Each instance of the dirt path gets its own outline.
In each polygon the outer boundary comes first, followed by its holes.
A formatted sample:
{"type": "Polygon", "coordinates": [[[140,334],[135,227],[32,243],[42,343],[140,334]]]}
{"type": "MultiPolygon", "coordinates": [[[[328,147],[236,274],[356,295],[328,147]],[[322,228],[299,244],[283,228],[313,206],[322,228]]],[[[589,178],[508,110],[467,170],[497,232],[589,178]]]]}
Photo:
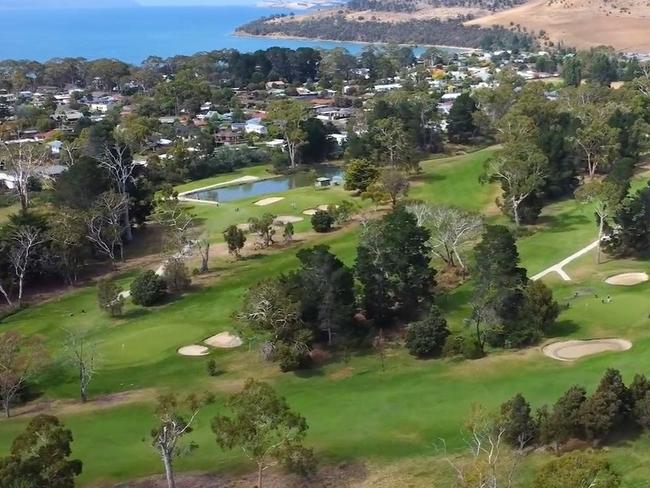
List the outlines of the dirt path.
{"type": "Polygon", "coordinates": [[[11,418],[31,417],[42,414],[62,415],[79,414],[88,413],[117,407],[132,403],[140,403],[148,401],[156,397],[157,390],[150,388],[145,389],[131,390],[92,397],[85,404],[78,400],[67,399],[53,400],[37,400],[24,405],[13,408],[11,418]]]}
{"type": "Polygon", "coordinates": [[[581,249],[558,263],[548,268],[533,276],[531,279],[535,281],[540,279],[549,274],[555,272],[565,281],[571,281],[571,277],[564,271],[563,267],[580,257],[595,249],[598,245],[599,241],[597,239],[596,241],[581,249]]]}

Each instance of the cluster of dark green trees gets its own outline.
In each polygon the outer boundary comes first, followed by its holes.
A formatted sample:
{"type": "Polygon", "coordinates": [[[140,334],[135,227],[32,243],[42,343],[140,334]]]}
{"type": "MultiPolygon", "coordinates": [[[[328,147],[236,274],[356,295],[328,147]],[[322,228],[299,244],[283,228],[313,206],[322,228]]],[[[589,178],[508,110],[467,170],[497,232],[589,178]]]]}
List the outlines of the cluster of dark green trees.
{"type": "Polygon", "coordinates": [[[609,254],[619,257],[646,257],[650,248],[650,187],[646,186],[623,200],[617,205],[608,225],[607,236],[605,240],[604,247],[609,254]]]}
{"type": "Polygon", "coordinates": [[[568,389],[553,406],[542,406],[533,415],[530,405],[520,393],[501,406],[500,415],[500,425],[504,430],[505,439],[513,446],[518,447],[529,445],[550,445],[558,449],[573,438],[596,443],[605,443],[610,439],[636,431],[650,428],[650,384],[644,375],[637,374],[629,386],[624,385],[620,372],[614,369],[607,369],[596,389],[590,396],[584,387],[576,385],[568,389]]]}
{"type": "Polygon", "coordinates": [[[468,322],[474,329],[479,350],[484,350],[485,344],[495,347],[522,347],[536,343],[547,334],[559,315],[560,307],[553,298],[552,291],[540,281],[532,281],[528,279],[526,270],[518,265],[520,261],[514,236],[505,226],[487,226],[481,241],[475,248],[475,263],[471,271],[474,285],[474,295],[472,301],[472,316],[468,322]]]}
{"type": "Polygon", "coordinates": [[[548,88],[540,83],[526,83],[513,72],[505,70],[497,76],[499,83],[496,88],[476,90],[472,95],[464,94],[456,99],[448,118],[448,131],[451,142],[470,142],[479,136],[501,142],[501,147],[486,165],[483,181],[499,182],[503,192],[497,202],[504,213],[512,218],[518,225],[534,223],[546,203],[573,194],[581,179],[592,180],[606,177],[623,189],[619,202],[625,195],[628,181],[647,144],[644,135],[650,122],[648,114],[649,99],[643,95],[644,77],[638,78],[617,91],[601,85],[596,78],[576,88],[568,87],[549,93],[548,88]]]}
{"type": "MultiPolygon", "coordinates": [[[[112,59],[87,60],[83,58],[58,58],[43,63],[21,60],[5,60],[0,62],[0,88],[15,91],[27,90],[44,85],[62,87],[71,84],[83,88],[111,90],[117,89],[126,94],[133,94],[134,83],[147,91],[161,82],[164,76],[174,76],[189,69],[211,81],[221,80],[239,86],[271,80],[284,79],[290,82],[303,82],[315,79],[321,55],[319,51],[308,47],[295,49],[273,47],[249,53],[241,53],[233,48],[200,53],[190,56],[180,55],[164,59],[157,56],[150,56],[137,67],[112,59]]],[[[196,90],[204,89],[198,82],[196,90]]]]}
{"type": "Polygon", "coordinates": [[[369,331],[356,326],[355,314],[359,306],[364,310],[365,317],[380,328],[392,325],[396,318],[411,320],[418,317],[420,312],[433,298],[435,272],[429,265],[431,254],[427,243],[428,231],[418,226],[414,216],[399,206],[380,220],[370,222],[364,230],[357,251],[357,259],[353,269],[349,268],[324,245],[299,251],[297,255],[301,266],[297,271],[283,274],[278,278],[262,282],[249,290],[239,317],[255,331],[262,331],[267,339],[262,349],[267,359],[279,361],[282,370],[291,370],[306,366],[310,360],[309,352],[314,344],[363,340],[369,331]]]}
{"type": "MultiPolygon", "coordinates": [[[[402,12],[413,12],[418,8],[418,3],[414,0],[351,0],[347,5],[348,8],[355,10],[387,11],[402,12]]],[[[511,8],[519,4],[524,3],[522,0],[426,0],[425,4],[435,7],[475,7],[493,11],[511,8]]]]}
{"type": "Polygon", "coordinates": [[[514,238],[507,228],[500,226],[488,226],[475,250],[476,260],[472,273],[476,285],[472,305],[472,316],[466,320],[470,333],[452,337],[442,312],[435,304],[436,272],[430,265],[432,255],[429,230],[418,225],[417,218],[401,204],[383,218],[366,223],[362,231],[353,268],[349,268],[324,245],[298,251],[300,269],[262,282],[249,290],[238,317],[256,333],[262,333],[265,339],[262,351],[267,359],[278,361],[284,371],[307,367],[311,360],[310,352],[315,344],[363,343],[370,334],[399,323],[408,323],[405,343],[412,354],[419,357],[432,357],[442,353],[476,358],[485,354],[486,347],[524,347],[540,340],[554,324],[560,310],[550,290],[543,283],[528,281],[525,269],[518,267],[519,259],[514,238]],[[364,327],[367,320],[373,327],[364,327]]]}
{"type": "Polygon", "coordinates": [[[356,134],[350,131],[345,154],[346,159],[368,159],[375,162],[411,171],[417,166],[417,151],[433,153],[442,151],[443,145],[440,126],[440,118],[437,107],[439,97],[424,90],[415,90],[411,91],[398,91],[379,98],[372,104],[366,115],[367,132],[356,134]]]}
{"type": "Polygon", "coordinates": [[[499,26],[488,29],[464,25],[464,17],[446,20],[434,19],[414,19],[401,22],[385,22],[369,18],[350,20],[344,15],[336,13],[329,16],[296,20],[282,21],[283,15],[261,18],[239,27],[238,31],[254,35],[271,35],[278,34],[303,37],[359,42],[376,42],[377,38],[387,43],[425,45],[451,45],[464,47],[490,49],[531,49],[534,45],[533,39],[525,33],[517,33],[499,26]]]}

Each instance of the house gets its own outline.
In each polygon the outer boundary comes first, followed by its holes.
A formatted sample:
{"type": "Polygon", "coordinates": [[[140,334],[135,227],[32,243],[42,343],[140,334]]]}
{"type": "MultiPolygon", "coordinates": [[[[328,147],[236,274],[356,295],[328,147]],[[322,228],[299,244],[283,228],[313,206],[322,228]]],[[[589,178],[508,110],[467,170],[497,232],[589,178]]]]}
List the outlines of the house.
{"type": "Polygon", "coordinates": [[[300,87],[296,88],[296,91],[299,96],[309,96],[318,95],[318,93],[314,91],[312,91],[304,87],[300,87]]]}
{"type": "Polygon", "coordinates": [[[241,140],[241,134],[230,129],[223,129],[215,134],[215,140],[216,144],[221,145],[231,145],[238,144],[241,140]]]}
{"type": "MultiPolygon", "coordinates": [[[[60,165],[49,165],[40,169],[39,175],[42,179],[53,180],[68,169],[66,166],[60,165]]],[[[10,173],[4,170],[4,165],[0,161],[0,182],[9,189],[15,189],[17,179],[10,173]]]]}
{"type": "Polygon", "coordinates": [[[171,125],[175,123],[178,119],[177,117],[173,116],[163,116],[158,119],[161,124],[171,125]]]}
{"type": "Polygon", "coordinates": [[[348,137],[347,134],[329,134],[328,137],[331,140],[335,141],[339,146],[343,146],[343,145],[347,140],[348,137]]]}
{"type": "Polygon", "coordinates": [[[286,88],[286,84],[282,81],[270,81],[266,83],[266,90],[283,90],[286,88]]]}
{"type": "Polygon", "coordinates": [[[49,147],[52,155],[59,155],[62,147],[63,147],[63,143],[61,141],[55,140],[47,144],[49,147]]]}
{"type": "Polygon", "coordinates": [[[100,101],[94,101],[89,104],[89,108],[91,112],[106,113],[112,108],[114,102],[107,100],[102,100],[100,101]]]}
{"type": "Polygon", "coordinates": [[[83,113],[77,110],[73,110],[68,107],[59,106],[57,108],[52,116],[53,119],[62,122],[75,122],[79,120],[84,117],[83,113]]]}
{"type": "Polygon", "coordinates": [[[400,83],[392,83],[390,84],[379,84],[374,86],[374,90],[379,93],[392,91],[394,90],[398,90],[402,88],[402,84],[400,83]]]}
{"type": "Polygon", "coordinates": [[[452,93],[447,93],[442,95],[441,97],[441,101],[444,102],[452,102],[456,100],[462,94],[459,92],[456,92],[452,93]]]}
{"type": "Polygon", "coordinates": [[[257,118],[254,118],[247,121],[245,125],[245,133],[249,134],[252,133],[262,135],[266,135],[268,132],[268,128],[261,123],[261,119],[257,118]]]}
{"type": "Polygon", "coordinates": [[[284,150],[285,142],[283,139],[274,139],[265,143],[265,146],[271,149],[280,149],[284,150]]]}

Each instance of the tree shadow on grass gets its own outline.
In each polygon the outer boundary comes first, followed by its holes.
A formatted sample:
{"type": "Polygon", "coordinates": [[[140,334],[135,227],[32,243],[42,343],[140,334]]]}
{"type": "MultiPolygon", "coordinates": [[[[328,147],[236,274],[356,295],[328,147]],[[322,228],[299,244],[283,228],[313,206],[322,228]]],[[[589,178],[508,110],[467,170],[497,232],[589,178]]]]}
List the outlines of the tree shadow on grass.
{"type": "Polygon", "coordinates": [[[313,366],[307,369],[303,369],[297,370],[293,372],[295,376],[305,379],[324,376],[324,371],[320,364],[316,366],[313,366]]]}
{"type": "Polygon", "coordinates": [[[546,335],[550,337],[564,337],[572,334],[576,332],[580,329],[579,325],[575,322],[571,320],[562,320],[556,322],[553,326],[548,329],[546,335]]]}
{"type": "Polygon", "coordinates": [[[124,313],[118,318],[123,319],[129,319],[127,320],[136,319],[145,316],[152,312],[147,308],[141,307],[137,307],[139,308],[131,309],[124,313]]]}
{"type": "Polygon", "coordinates": [[[547,215],[539,218],[538,223],[545,228],[545,232],[558,233],[562,233],[571,231],[593,222],[594,230],[596,225],[594,220],[583,214],[564,214],[562,215],[547,215]]]}
{"type": "Polygon", "coordinates": [[[239,260],[242,261],[251,261],[259,259],[265,256],[265,254],[261,253],[257,253],[249,254],[241,257],[239,260]]]}

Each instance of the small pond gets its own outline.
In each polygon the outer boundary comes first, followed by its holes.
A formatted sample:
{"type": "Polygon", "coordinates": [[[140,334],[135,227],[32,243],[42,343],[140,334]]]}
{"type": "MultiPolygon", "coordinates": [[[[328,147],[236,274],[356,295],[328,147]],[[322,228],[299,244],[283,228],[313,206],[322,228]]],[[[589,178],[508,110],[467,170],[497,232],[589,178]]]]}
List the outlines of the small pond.
{"type": "Polygon", "coordinates": [[[268,179],[213,188],[185,194],[184,196],[187,198],[220,202],[229,202],[263,195],[279,193],[296,188],[313,186],[317,177],[343,177],[343,169],[335,166],[323,166],[314,171],[304,172],[299,172],[284,176],[280,176],[268,179]]]}

